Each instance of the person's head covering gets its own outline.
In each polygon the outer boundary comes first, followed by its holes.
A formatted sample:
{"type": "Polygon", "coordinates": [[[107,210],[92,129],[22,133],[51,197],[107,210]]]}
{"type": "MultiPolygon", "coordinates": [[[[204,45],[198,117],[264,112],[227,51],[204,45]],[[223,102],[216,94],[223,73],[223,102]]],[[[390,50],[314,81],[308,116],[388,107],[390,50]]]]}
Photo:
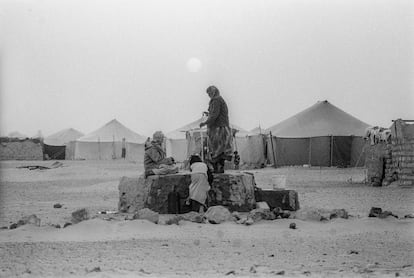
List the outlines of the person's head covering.
{"type": "Polygon", "coordinates": [[[216,88],[218,87],[213,86],[209,86],[206,91],[208,93],[212,93],[211,97],[216,97],[220,95],[220,93],[218,89],[216,88]]]}
{"type": "Polygon", "coordinates": [[[164,139],[165,136],[164,135],[162,131],[156,131],[153,135],[153,141],[160,143],[162,143],[164,139]]]}

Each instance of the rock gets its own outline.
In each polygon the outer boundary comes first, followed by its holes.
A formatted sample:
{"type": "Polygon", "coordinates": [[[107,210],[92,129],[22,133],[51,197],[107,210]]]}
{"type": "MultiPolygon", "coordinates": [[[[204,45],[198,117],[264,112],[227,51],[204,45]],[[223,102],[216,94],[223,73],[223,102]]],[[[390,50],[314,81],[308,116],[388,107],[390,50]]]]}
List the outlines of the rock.
{"type": "Polygon", "coordinates": [[[60,228],[62,227],[58,224],[54,225],[55,228],[60,228]]]}
{"type": "Polygon", "coordinates": [[[344,209],[334,209],[331,214],[329,218],[332,219],[337,218],[341,218],[348,219],[349,217],[348,212],[344,209]]]}
{"type": "Polygon", "coordinates": [[[199,213],[193,211],[180,215],[181,219],[184,220],[197,223],[204,223],[203,215],[199,213]]]}
{"type": "Polygon", "coordinates": [[[387,216],[392,216],[396,218],[397,218],[399,217],[395,215],[390,211],[384,211],[378,215],[378,217],[383,219],[389,217],[387,216]]]}
{"type": "Polygon", "coordinates": [[[159,213],[153,211],[147,208],[145,208],[140,210],[134,215],[134,219],[145,219],[156,224],[158,223],[159,219],[159,213]]]}
{"type": "Polygon", "coordinates": [[[53,208],[62,208],[62,205],[59,203],[57,203],[53,205],[53,208]]]}
{"type": "Polygon", "coordinates": [[[171,225],[176,224],[174,225],[179,225],[179,221],[183,220],[183,218],[179,215],[180,216],[175,216],[172,218],[168,219],[165,223],[167,225],[171,225]]]}
{"type": "Polygon", "coordinates": [[[204,216],[210,223],[215,224],[219,224],[223,222],[232,220],[232,216],[229,210],[226,208],[222,206],[211,206],[213,207],[209,207],[207,211],[204,215],[204,216]]]}
{"type": "Polygon", "coordinates": [[[283,270],[278,272],[274,273],[277,275],[284,275],[285,273],[285,271],[283,270]]]}
{"type": "Polygon", "coordinates": [[[249,212],[248,218],[251,218],[256,222],[263,219],[264,220],[272,220],[276,219],[276,217],[274,213],[268,209],[258,208],[259,209],[255,209],[249,212]]]}
{"type": "Polygon", "coordinates": [[[286,219],[290,217],[291,215],[290,211],[284,211],[280,214],[281,218],[285,218],[286,219]]]}
{"type": "Polygon", "coordinates": [[[78,223],[82,221],[90,219],[89,218],[89,214],[87,210],[88,209],[82,208],[77,210],[72,213],[72,222],[74,223],[78,223]]]}
{"type": "Polygon", "coordinates": [[[12,223],[9,228],[10,229],[16,229],[18,227],[17,223],[12,223]]]}
{"type": "Polygon", "coordinates": [[[235,221],[239,221],[241,219],[240,215],[237,211],[234,211],[233,213],[232,211],[232,215],[235,221]]]}
{"type": "Polygon", "coordinates": [[[65,227],[69,226],[73,224],[69,222],[66,222],[63,227],[63,228],[67,228],[65,227]]]}
{"type": "Polygon", "coordinates": [[[265,209],[270,210],[270,208],[268,204],[266,203],[268,202],[256,202],[256,209],[265,209]]]}
{"type": "Polygon", "coordinates": [[[290,223],[289,228],[292,229],[296,229],[296,223],[290,223]]]}
{"type": "Polygon", "coordinates": [[[233,270],[230,271],[225,274],[226,276],[231,274],[235,275],[235,271],[233,270]]]}
{"type": "Polygon", "coordinates": [[[284,210],[294,211],[299,210],[300,206],[297,192],[293,190],[264,190],[256,188],[254,193],[256,202],[266,202],[270,208],[272,210],[278,207],[284,210]]]}
{"type": "Polygon", "coordinates": [[[33,215],[26,216],[22,218],[22,219],[17,222],[17,226],[20,226],[28,224],[32,224],[38,226],[40,226],[40,222],[41,222],[40,218],[38,218],[35,214],[31,214],[33,215]]]}
{"type": "Polygon", "coordinates": [[[7,229],[9,228],[6,226],[2,226],[0,229],[2,230],[7,229]]]}
{"type": "Polygon", "coordinates": [[[377,207],[372,207],[369,213],[369,217],[377,217],[382,213],[382,209],[377,207]]]}
{"type": "Polygon", "coordinates": [[[410,213],[412,214],[408,214],[403,217],[405,218],[414,218],[414,213],[410,213]]]}
{"type": "Polygon", "coordinates": [[[254,222],[253,218],[248,217],[246,220],[245,222],[244,220],[244,224],[246,225],[250,225],[254,224],[254,222]]]}

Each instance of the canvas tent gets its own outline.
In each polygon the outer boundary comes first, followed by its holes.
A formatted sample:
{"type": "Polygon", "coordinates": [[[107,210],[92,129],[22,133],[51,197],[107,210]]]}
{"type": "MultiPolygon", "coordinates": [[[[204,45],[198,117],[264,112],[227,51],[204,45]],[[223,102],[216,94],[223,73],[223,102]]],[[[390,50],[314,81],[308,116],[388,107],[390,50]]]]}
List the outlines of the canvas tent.
{"type": "MultiPolygon", "coordinates": [[[[188,143],[187,132],[193,130],[199,130],[199,124],[205,120],[203,118],[199,118],[199,119],[186,125],[179,128],[166,134],[166,148],[167,156],[171,156],[175,158],[176,161],[182,162],[188,158],[191,153],[189,153],[189,149],[188,143]]],[[[247,133],[247,131],[236,125],[230,124],[232,128],[238,131],[238,133],[243,134],[247,133]]],[[[205,126],[202,130],[206,130],[205,126]]],[[[236,136],[240,136],[237,134],[236,132],[236,136]]]]}
{"type": "Polygon", "coordinates": [[[84,134],[72,128],[68,128],[60,131],[44,138],[43,143],[44,150],[44,154],[48,156],[51,159],[73,159],[74,153],[73,144],[72,142],[79,138],[83,136],[84,134]]]}
{"type": "Polygon", "coordinates": [[[78,138],[75,142],[75,159],[100,160],[106,160],[122,158],[122,148],[125,147],[126,153],[125,159],[132,161],[142,161],[144,156],[145,149],[144,148],[145,137],[136,133],[123,125],[115,119],[113,119],[102,127],[95,131],[78,138]]]}
{"type": "Polygon", "coordinates": [[[307,164],[315,166],[336,166],[349,167],[361,166],[365,163],[362,156],[364,143],[363,137],[366,129],[369,125],[347,113],[325,100],[317,102],[316,104],[293,116],[267,129],[265,133],[271,133],[272,137],[269,137],[268,144],[268,157],[276,166],[295,165],[302,165],[307,164]]]}

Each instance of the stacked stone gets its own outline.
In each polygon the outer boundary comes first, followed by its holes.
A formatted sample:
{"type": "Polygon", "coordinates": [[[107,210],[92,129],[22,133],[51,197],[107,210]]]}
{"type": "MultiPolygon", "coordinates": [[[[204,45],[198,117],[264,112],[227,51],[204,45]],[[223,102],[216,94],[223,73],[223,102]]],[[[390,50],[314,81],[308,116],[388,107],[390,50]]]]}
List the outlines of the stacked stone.
{"type": "Polygon", "coordinates": [[[394,140],[392,147],[392,167],[390,171],[397,174],[398,176],[399,185],[406,186],[414,186],[414,139],[403,139],[401,140],[394,140]]]}
{"type": "Polygon", "coordinates": [[[2,142],[0,145],[0,160],[43,160],[43,155],[42,146],[38,143],[33,142],[28,140],[20,142],[2,142]]]}
{"type": "Polygon", "coordinates": [[[387,186],[391,184],[392,182],[396,180],[395,173],[394,175],[395,172],[392,159],[392,149],[393,149],[391,144],[386,144],[384,152],[384,158],[383,156],[384,166],[384,178],[382,181],[382,186],[387,186]]]}

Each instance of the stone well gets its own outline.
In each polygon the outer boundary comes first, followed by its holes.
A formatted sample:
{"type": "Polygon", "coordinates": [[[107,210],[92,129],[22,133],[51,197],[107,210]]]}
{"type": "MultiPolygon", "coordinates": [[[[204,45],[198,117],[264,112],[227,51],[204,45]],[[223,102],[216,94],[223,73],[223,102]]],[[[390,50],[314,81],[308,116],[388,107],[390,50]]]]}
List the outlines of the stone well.
{"type": "MultiPolygon", "coordinates": [[[[181,200],[181,213],[187,212],[183,205],[184,201],[188,196],[189,192],[188,188],[191,183],[191,175],[189,171],[170,175],[156,175],[147,177],[146,179],[142,176],[138,178],[133,178],[123,177],[120,182],[119,187],[119,210],[133,212],[143,208],[148,208],[152,210],[163,214],[176,213],[168,210],[168,195],[172,192],[177,192],[181,200]]],[[[208,202],[208,206],[219,205],[227,206],[231,211],[249,211],[255,207],[254,189],[255,183],[253,175],[239,172],[228,172],[221,174],[214,174],[214,180],[209,195],[208,202]]]]}

